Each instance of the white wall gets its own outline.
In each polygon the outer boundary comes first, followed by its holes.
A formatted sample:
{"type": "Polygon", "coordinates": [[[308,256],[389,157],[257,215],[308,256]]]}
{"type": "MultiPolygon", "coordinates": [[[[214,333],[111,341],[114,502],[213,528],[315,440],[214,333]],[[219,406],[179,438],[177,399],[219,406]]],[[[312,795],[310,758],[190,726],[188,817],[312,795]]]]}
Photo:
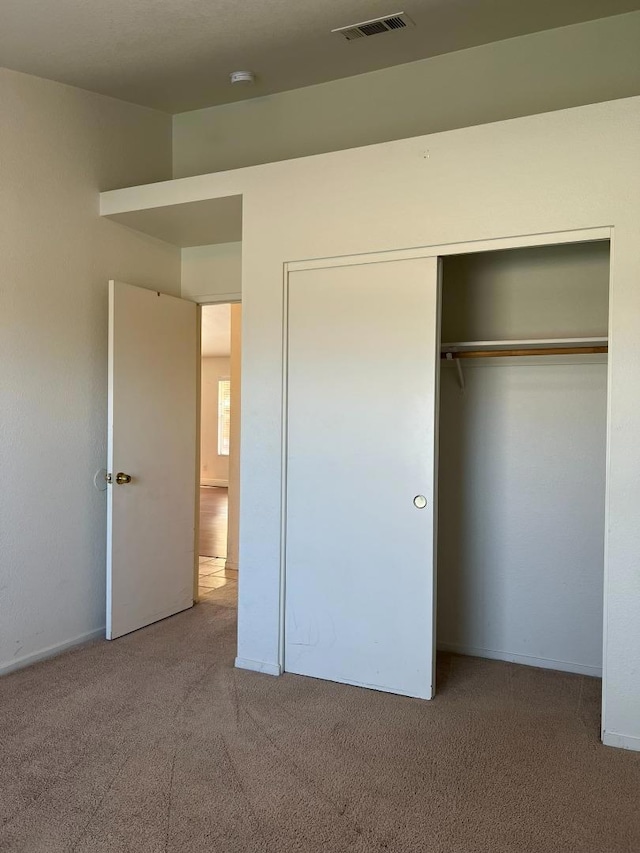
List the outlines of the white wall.
{"type": "Polygon", "coordinates": [[[576,356],[557,359],[486,359],[481,364],[465,362],[465,391],[459,389],[455,369],[445,364],[442,369],[438,567],[438,648],[596,675],[601,673],[605,511],[606,363],[590,363],[576,356]]]}
{"type": "MultiPolygon", "coordinates": [[[[461,391],[455,366],[444,362],[441,374],[438,569],[438,644],[440,648],[598,675],[602,665],[607,369],[605,355],[462,360],[465,386],[461,391]]],[[[608,324],[609,248],[607,242],[526,249],[446,258],[443,266],[442,339],[451,341],[606,336],[608,324]]]]}
{"type": "Polygon", "coordinates": [[[201,360],[201,462],[200,481],[201,485],[219,486],[228,486],[229,474],[229,455],[218,455],[218,383],[220,379],[230,379],[230,359],[226,357],[206,357],[201,360]]]}
{"type": "Polygon", "coordinates": [[[0,73],[2,194],[0,213],[0,268],[2,277],[0,319],[0,378],[2,409],[0,440],[0,468],[3,480],[0,499],[0,671],[100,630],[104,624],[106,507],[105,494],[93,487],[93,474],[106,464],[107,289],[109,277],[178,294],[180,251],[98,217],[98,191],[167,177],[170,172],[170,121],[167,115],[4,69],[0,73]]]}
{"type": "Polygon", "coordinates": [[[341,80],[246,101],[184,113],[174,117],[174,177],[180,177],[354,147],[640,94],[640,64],[637,57],[640,34],[640,11],[523,36],[341,80]]]}
{"type": "Polygon", "coordinates": [[[239,300],[241,293],[242,242],[234,242],[181,249],[181,267],[182,297],[202,303],[239,300]]]}
{"type": "Polygon", "coordinates": [[[637,154],[640,135],[640,98],[631,98],[350,150],[131,189],[103,197],[103,213],[243,194],[243,375],[239,645],[239,657],[274,670],[280,665],[281,583],[282,374],[283,370],[283,265],[286,261],[383,251],[406,247],[432,246],[606,226],[613,228],[609,369],[609,490],[607,514],[605,668],[604,741],[640,748],[640,570],[640,526],[636,520],[640,499],[640,409],[637,402],[640,395],[640,246],[637,237],[640,214],[640,173],[637,154]]]}
{"type": "Polygon", "coordinates": [[[608,328],[610,256],[609,243],[604,242],[531,248],[463,255],[445,258],[442,304],[442,342],[512,339],[607,336],[608,328]]]}

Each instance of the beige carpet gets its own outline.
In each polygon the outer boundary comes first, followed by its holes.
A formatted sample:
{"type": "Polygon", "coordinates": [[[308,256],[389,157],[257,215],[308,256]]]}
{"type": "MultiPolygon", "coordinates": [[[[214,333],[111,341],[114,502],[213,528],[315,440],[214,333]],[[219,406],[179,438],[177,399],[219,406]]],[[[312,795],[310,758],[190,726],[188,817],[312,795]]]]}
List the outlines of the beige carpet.
{"type": "Polygon", "coordinates": [[[218,599],[113,643],[100,642],[0,679],[0,850],[51,853],[238,851],[321,853],[389,851],[400,853],[540,853],[640,851],[640,755],[603,747],[598,740],[599,682],[592,679],[452,656],[442,658],[439,697],[429,703],[288,675],[278,679],[233,669],[235,628],[232,591],[222,591],[218,599]]]}

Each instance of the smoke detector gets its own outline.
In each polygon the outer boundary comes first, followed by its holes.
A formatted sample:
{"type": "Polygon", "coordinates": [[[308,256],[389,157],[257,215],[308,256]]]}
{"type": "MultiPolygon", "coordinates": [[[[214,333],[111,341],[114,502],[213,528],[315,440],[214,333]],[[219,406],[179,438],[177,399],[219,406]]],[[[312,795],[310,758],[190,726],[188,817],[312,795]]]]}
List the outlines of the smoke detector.
{"type": "Polygon", "coordinates": [[[343,35],[345,39],[349,41],[382,33],[389,32],[415,26],[415,24],[405,12],[401,12],[343,27],[334,29],[330,32],[343,35]]]}
{"type": "Polygon", "coordinates": [[[255,76],[254,72],[250,71],[233,71],[229,76],[230,82],[233,84],[253,84],[255,81],[255,76]]]}

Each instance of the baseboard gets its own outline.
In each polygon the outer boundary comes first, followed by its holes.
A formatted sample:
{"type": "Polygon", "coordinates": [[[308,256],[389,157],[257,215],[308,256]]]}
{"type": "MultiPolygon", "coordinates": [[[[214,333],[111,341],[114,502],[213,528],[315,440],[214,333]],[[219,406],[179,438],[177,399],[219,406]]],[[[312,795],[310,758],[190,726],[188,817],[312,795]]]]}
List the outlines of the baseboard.
{"type": "Polygon", "coordinates": [[[280,665],[266,662],[247,659],[237,657],[235,660],[235,667],[274,676],[280,676],[282,672],[280,665]]]}
{"type": "Polygon", "coordinates": [[[539,668],[550,669],[595,677],[602,677],[602,668],[583,664],[552,659],[544,659],[526,655],[514,654],[476,647],[445,643],[437,643],[438,650],[464,655],[504,661],[539,668]]]}
{"type": "Polygon", "coordinates": [[[201,478],[200,483],[201,487],[202,486],[223,487],[228,488],[228,480],[220,479],[209,479],[201,478]]]}
{"type": "Polygon", "coordinates": [[[640,737],[626,735],[610,732],[604,732],[602,738],[603,744],[607,746],[625,749],[640,752],[640,737]]]}
{"type": "Polygon", "coordinates": [[[5,675],[9,673],[26,667],[37,662],[54,657],[63,652],[75,647],[97,639],[104,638],[105,634],[105,627],[80,635],[70,640],[59,643],[9,662],[0,665],[0,676],[5,675]]]}

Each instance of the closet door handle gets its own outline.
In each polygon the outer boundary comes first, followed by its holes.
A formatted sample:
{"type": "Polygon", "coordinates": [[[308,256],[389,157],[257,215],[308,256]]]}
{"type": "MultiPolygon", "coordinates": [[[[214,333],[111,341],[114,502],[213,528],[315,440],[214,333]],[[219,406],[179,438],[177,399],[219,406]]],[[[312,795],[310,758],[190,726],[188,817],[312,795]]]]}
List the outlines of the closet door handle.
{"type": "Polygon", "coordinates": [[[419,509],[424,509],[427,505],[427,500],[425,496],[419,494],[414,497],[413,502],[415,507],[419,509]]]}

